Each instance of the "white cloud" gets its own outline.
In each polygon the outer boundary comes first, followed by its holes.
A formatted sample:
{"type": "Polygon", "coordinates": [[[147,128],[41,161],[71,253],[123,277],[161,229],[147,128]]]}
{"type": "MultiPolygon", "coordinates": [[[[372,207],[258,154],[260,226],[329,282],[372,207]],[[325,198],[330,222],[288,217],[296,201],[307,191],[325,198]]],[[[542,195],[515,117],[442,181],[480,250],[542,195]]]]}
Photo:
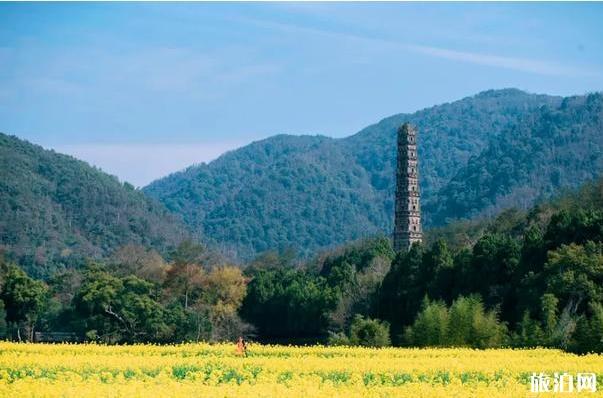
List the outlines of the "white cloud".
{"type": "Polygon", "coordinates": [[[380,46],[383,50],[398,51],[407,51],[425,55],[432,57],[500,68],[509,69],[543,75],[577,77],[599,77],[603,74],[599,68],[585,67],[562,64],[552,61],[480,53],[406,43],[384,38],[347,33],[297,25],[249,18],[238,18],[239,21],[249,23],[269,29],[279,30],[288,33],[297,33],[314,35],[323,38],[328,38],[352,42],[373,48],[380,46]]]}
{"type": "Polygon", "coordinates": [[[407,45],[405,48],[411,51],[435,57],[471,63],[481,65],[491,66],[522,71],[545,75],[562,76],[595,76],[600,75],[596,71],[577,67],[562,65],[557,63],[546,61],[524,58],[520,58],[478,53],[458,51],[448,49],[425,46],[407,45]]]}
{"type": "Polygon", "coordinates": [[[136,186],[144,186],[156,179],[195,164],[211,161],[227,151],[240,147],[244,142],[238,141],[223,141],[225,142],[181,144],[70,144],[49,146],[56,151],[71,155],[98,167],[110,174],[118,176],[123,181],[127,181],[136,186]]]}

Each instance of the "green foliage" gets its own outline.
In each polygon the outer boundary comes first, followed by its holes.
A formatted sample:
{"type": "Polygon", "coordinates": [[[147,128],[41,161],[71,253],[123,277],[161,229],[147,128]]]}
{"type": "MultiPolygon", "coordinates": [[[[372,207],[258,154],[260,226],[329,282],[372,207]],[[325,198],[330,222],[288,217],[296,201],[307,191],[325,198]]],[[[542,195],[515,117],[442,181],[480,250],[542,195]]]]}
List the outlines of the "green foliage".
{"type": "Polygon", "coordinates": [[[285,269],[260,269],[253,272],[241,310],[243,318],[254,325],[263,338],[315,338],[326,334],[328,323],[328,312],[334,309],[337,299],[337,292],[329,286],[324,278],[313,274],[305,270],[285,269]]]}
{"type": "Polygon", "coordinates": [[[529,311],[526,310],[521,320],[517,325],[516,330],[511,336],[511,340],[514,345],[518,347],[534,347],[547,345],[544,333],[541,326],[541,323],[531,318],[529,311]]]}
{"type": "Polygon", "coordinates": [[[557,309],[559,300],[555,296],[554,294],[547,293],[542,296],[542,313],[544,329],[545,334],[551,339],[553,335],[558,321],[558,309],[557,309]]]}
{"type": "Polygon", "coordinates": [[[410,324],[421,307],[421,302],[427,290],[427,286],[433,275],[428,274],[427,269],[422,267],[423,261],[424,247],[414,244],[408,253],[399,253],[394,260],[388,273],[384,278],[380,288],[376,306],[376,312],[380,318],[390,322],[394,343],[398,343],[395,338],[402,333],[404,326],[410,324]]]}
{"type": "Polygon", "coordinates": [[[165,321],[164,308],[151,295],[153,285],[132,275],[121,278],[112,275],[101,268],[93,265],[86,270],[82,284],[74,299],[74,306],[84,325],[86,335],[105,342],[138,342],[167,340],[172,331],[165,321]]]}
{"type": "Polygon", "coordinates": [[[419,346],[437,346],[447,344],[448,340],[448,330],[449,316],[446,304],[440,301],[432,302],[425,298],[422,309],[417,316],[413,325],[406,328],[404,338],[407,344],[419,346]]]}
{"type": "Polygon", "coordinates": [[[591,303],[589,310],[591,317],[584,316],[580,317],[577,323],[575,334],[571,347],[570,347],[572,351],[580,353],[598,352],[599,353],[603,352],[603,304],[599,303],[591,303]]]}
{"type": "Polygon", "coordinates": [[[330,332],[328,339],[328,344],[333,345],[377,347],[383,347],[391,345],[389,334],[389,323],[375,319],[365,318],[362,315],[356,314],[351,323],[349,330],[349,336],[342,332],[336,333],[330,332]]]}
{"type": "Polygon", "coordinates": [[[392,325],[392,337],[396,342],[426,345],[470,345],[480,347],[500,344],[496,318],[509,327],[509,343],[518,346],[543,346],[563,348],[580,352],[596,349],[589,337],[598,323],[598,305],[603,304],[603,270],[601,234],[601,219],[603,212],[600,208],[603,178],[574,192],[567,193],[549,202],[543,202],[528,211],[507,211],[495,218],[477,223],[463,224],[454,229],[456,236],[461,235],[464,228],[470,228],[475,243],[451,250],[443,239],[449,234],[441,234],[431,245],[420,250],[416,246],[408,253],[399,254],[380,287],[377,314],[392,325]],[[476,294],[484,299],[479,303],[458,299],[459,295],[469,297],[476,294]],[[427,296],[437,301],[419,304],[419,300],[427,296]],[[475,317],[466,315],[482,311],[477,307],[483,308],[483,316],[475,317]],[[449,332],[444,333],[446,324],[453,324],[449,332]],[[471,332],[467,325],[480,324],[471,332]],[[399,341],[397,336],[403,332],[405,339],[399,341]],[[466,336],[471,336],[468,344],[466,336]]]}
{"type": "Polygon", "coordinates": [[[17,336],[19,340],[24,339],[33,340],[34,328],[44,308],[47,298],[47,294],[48,288],[43,282],[32,279],[21,269],[16,265],[0,261],[0,268],[2,284],[0,291],[0,298],[3,303],[3,311],[6,310],[5,317],[6,322],[16,328],[17,336]],[[22,335],[21,330],[25,331],[25,335],[22,335]]]}
{"type": "Polygon", "coordinates": [[[564,244],[573,243],[582,244],[588,241],[603,241],[603,207],[591,209],[562,210],[552,216],[547,228],[546,232],[543,238],[548,249],[554,249],[564,244]]]}
{"type": "Polygon", "coordinates": [[[428,296],[442,299],[449,303],[452,299],[454,294],[453,290],[454,272],[454,261],[452,253],[448,248],[447,242],[438,239],[425,254],[423,265],[425,274],[434,276],[431,280],[426,281],[427,285],[426,288],[428,296]]]}
{"type": "Polygon", "coordinates": [[[7,323],[6,318],[6,313],[4,301],[0,300],[0,339],[6,339],[8,331],[7,323]]]}
{"type": "Polygon", "coordinates": [[[603,243],[589,241],[584,245],[578,245],[573,243],[569,245],[563,245],[559,248],[549,252],[548,262],[544,265],[547,276],[547,290],[565,302],[568,309],[572,315],[583,305],[599,302],[603,299],[603,243]]]}
{"type": "Polygon", "coordinates": [[[128,184],[121,184],[116,178],[71,157],[47,150],[12,136],[0,134],[0,245],[4,246],[9,258],[19,263],[25,270],[38,277],[47,277],[60,270],[83,265],[87,257],[97,258],[110,255],[116,249],[128,243],[132,243],[155,249],[165,254],[187,235],[186,228],[160,204],[134,189],[128,184]]]}
{"type": "Polygon", "coordinates": [[[355,271],[362,271],[370,267],[373,261],[377,258],[383,258],[391,261],[396,256],[391,245],[390,239],[381,236],[376,238],[363,240],[332,251],[322,260],[320,266],[322,275],[326,276],[332,286],[341,285],[347,281],[344,275],[347,273],[336,269],[351,267],[355,271]]]}
{"type": "Polygon", "coordinates": [[[495,311],[486,311],[479,296],[461,297],[452,302],[451,308],[447,308],[443,302],[431,302],[425,298],[423,308],[412,325],[406,328],[404,337],[408,345],[419,346],[467,346],[480,349],[498,347],[502,346],[507,340],[507,330],[505,325],[499,322],[495,311]]]}
{"type": "Polygon", "coordinates": [[[172,253],[172,258],[175,264],[179,265],[197,263],[195,264],[200,264],[203,260],[203,256],[205,251],[204,247],[200,244],[189,239],[188,239],[181,242],[172,253]]]}
{"type": "Polygon", "coordinates": [[[328,339],[327,340],[327,344],[333,346],[349,346],[351,345],[349,337],[342,331],[338,332],[335,332],[329,331],[328,339]]]}
{"type": "MultiPolygon", "coordinates": [[[[599,94],[565,99],[528,94],[517,90],[496,90],[416,112],[389,117],[347,138],[337,140],[315,136],[296,137],[280,135],[263,140],[229,153],[210,163],[196,166],[154,182],[143,190],[151,196],[157,198],[193,228],[221,247],[246,259],[266,250],[283,250],[291,247],[306,257],[318,249],[392,230],[396,130],[406,120],[419,127],[420,173],[425,226],[442,226],[449,219],[468,218],[475,215],[489,215],[511,206],[527,207],[542,198],[549,197],[565,187],[573,187],[597,176],[602,168],[600,131],[602,98],[599,94]]],[[[462,245],[476,243],[469,233],[463,240],[462,245]]],[[[511,216],[500,220],[512,222],[511,216]]],[[[458,246],[449,240],[451,249],[458,246]]]]}
{"type": "Polygon", "coordinates": [[[359,315],[356,315],[350,326],[350,334],[349,341],[351,345],[355,345],[371,347],[381,347],[388,346],[391,344],[389,336],[389,324],[375,319],[366,319],[359,315]]]}
{"type": "Polygon", "coordinates": [[[415,245],[407,252],[394,254],[389,238],[381,236],[365,239],[325,252],[303,264],[290,246],[260,254],[245,270],[212,261],[208,251],[194,241],[183,241],[162,255],[148,246],[133,243],[118,247],[106,261],[57,272],[44,283],[31,278],[19,266],[2,262],[0,277],[0,324],[6,319],[9,338],[30,339],[34,331],[74,331],[87,339],[108,342],[171,342],[232,339],[242,335],[253,335],[252,323],[259,340],[300,343],[322,341],[331,331],[328,343],[383,346],[391,343],[416,345],[494,347],[503,345],[560,347],[578,352],[601,351],[603,312],[603,220],[602,179],[526,210],[509,209],[494,217],[455,224],[431,234],[424,245],[415,245]]]}
{"type": "MultiPolygon", "coordinates": [[[[229,266],[217,267],[208,272],[203,271],[194,277],[199,277],[194,286],[187,279],[171,280],[169,285],[162,285],[131,275],[121,276],[101,265],[91,264],[83,273],[83,279],[72,300],[65,308],[67,314],[62,314],[74,328],[87,339],[112,343],[133,342],[174,342],[207,340],[212,341],[233,340],[249,329],[236,315],[245,294],[245,280],[240,269],[229,266]],[[184,302],[173,292],[182,292],[187,289],[176,285],[187,284],[189,291],[188,302],[184,302]]],[[[202,268],[194,264],[197,270],[202,268]]]]}
{"type": "Polygon", "coordinates": [[[394,255],[390,239],[383,237],[378,237],[371,239],[366,239],[332,251],[320,257],[316,262],[310,262],[310,267],[318,269],[320,275],[326,278],[328,284],[338,292],[338,301],[336,309],[330,313],[331,328],[337,330],[347,329],[355,314],[371,316],[374,308],[377,291],[390,267],[394,255]]]}
{"type": "Polygon", "coordinates": [[[467,277],[472,288],[471,292],[479,293],[489,307],[500,304],[503,319],[515,320],[514,315],[516,316],[513,284],[509,283],[516,275],[520,257],[520,244],[514,239],[507,236],[486,234],[473,247],[472,259],[467,277]]]}
{"type": "Polygon", "coordinates": [[[564,98],[559,106],[544,106],[522,115],[516,123],[503,130],[481,153],[474,157],[464,168],[460,169],[435,198],[427,197],[424,209],[437,224],[447,219],[471,217],[480,214],[497,212],[501,209],[515,205],[526,207],[540,198],[553,196],[562,187],[575,187],[584,182],[597,177],[603,168],[600,137],[603,94],[564,98]]]}

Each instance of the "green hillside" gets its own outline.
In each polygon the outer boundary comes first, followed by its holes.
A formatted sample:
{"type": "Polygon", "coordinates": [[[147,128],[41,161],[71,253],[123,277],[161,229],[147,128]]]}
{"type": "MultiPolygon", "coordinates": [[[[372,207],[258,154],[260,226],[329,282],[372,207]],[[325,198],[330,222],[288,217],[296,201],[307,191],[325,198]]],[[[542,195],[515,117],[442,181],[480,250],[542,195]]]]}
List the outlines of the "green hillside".
{"type": "Polygon", "coordinates": [[[549,197],[563,187],[574,187],[585,181],[596,178],[603,169],[603,158],[601,154],[603,147],[603,94],[565,98],[559,107],[544,107],[523,116],[518,124],[507,129],[492,141],[484,151],[471,159],[435,197],[428,198],[424,210],[440,224],[449,218],[469,217],[485,213],[494,213],[511,206],[527,207],[539,197],[549,197]]]}
{"type": "Polygon", "coordinates": [[[34,275],[45,276],[60,268],[76,265],[85,257],[100,257],[127,243],[138,244],[164,252],[174,246],[187,235],[186,228],[159,203],[127,184],[120,183],[116,178],[71,157],[54,152],[11,136],[0,134],[0,249],[34,275]]]}
{"type": "Polygon", "coordinates": [[[428,227],[442,225],[448,218],[466,218],[494,208],[512,205],[527,207],[541,195],[547,195],[564,186],[574,186],[599,174],[601,142],[596,136],[593,122],[602,122],[598,110],[599,95],[564,100],[560,97],[530,94],[514,89],[488,91],[454,102],[436,106],[410,114],[400,114],[385,119],[347,138],[333,139],[317,136],[275,136],[228,153],[213,162],[192,167],[154,182],[143,190],[158,199],[196,231],[203,233],[226,252],[245,258],[269,249],[293,248],[306,255],[317,249],[377,233],[388,233],[392,229],[394,180],[395,133],[401,122],[408,121],[419,126],[420,175],[425,207],[425,223],[428,227]],[[463,177],[480,169],[473,161],[489,157],[495,170],[509,158],[523,165],[509,171],[505,184],[493,191],[478,180],[463,177]],[[540,168],[536,171],[522,161],[526,158],[515,158],[515,145],[525,146],[524,150],[538,152],[541,138],[527,133],[541,123],[558,132],[559,137],[545,140],[547,145],[554,143],[554,149],[543,154],[534,153],[540,168]],[[453,204],[463,195],[472,200],[463,209],[453,204]],[[534,189],[525,198],[516,194],[529,183],[534,189]],[[589,161],[568,161],[572,154],[588,155],[589,161]],[[587,125],[585,132],[570,130],[581,123],[587,125]],[[562,109],[570,103],[574,113],[562,109]],[[522,138],[507,139],[520,132],[522,138]],[[573,136],[572,140],[563,139],[565,133],[573,136]],[[558,116],[543,119],[545,113],[558,116]],[[572,122],[574,116],[582,118],[572,122]]]}

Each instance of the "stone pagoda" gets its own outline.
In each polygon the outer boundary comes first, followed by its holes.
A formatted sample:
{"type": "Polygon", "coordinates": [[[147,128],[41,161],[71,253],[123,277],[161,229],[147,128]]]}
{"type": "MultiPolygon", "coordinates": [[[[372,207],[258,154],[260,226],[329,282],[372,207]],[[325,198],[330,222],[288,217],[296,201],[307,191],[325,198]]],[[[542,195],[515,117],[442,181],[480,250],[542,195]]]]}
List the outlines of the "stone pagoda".
{"type": "Polygon", "coordinates": [[[394,249],[396,252],[409,250],[413,243],[422,241],[422,234],[420,204],[420,196],[418,176],[417,135],[417,129],[406,122],[399,129],[397,135],[397,157],[396,180],[395,211],[395,223],[393,239],[394,249]]]}

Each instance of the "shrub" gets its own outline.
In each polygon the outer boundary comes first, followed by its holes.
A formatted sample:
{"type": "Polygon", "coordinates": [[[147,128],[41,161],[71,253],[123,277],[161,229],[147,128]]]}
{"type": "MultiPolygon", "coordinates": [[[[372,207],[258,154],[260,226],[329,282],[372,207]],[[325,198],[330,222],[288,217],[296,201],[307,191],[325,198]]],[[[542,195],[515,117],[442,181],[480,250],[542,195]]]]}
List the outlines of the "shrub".
{"type": "Polygon", "coordinates": [[[329,345],[348,345],[374,347],[380,347],[389,346],[391,343],[389,335],[389,323],[373,319],[365,318],[360,315],[356,315],[351,323],[350,328],[349,337],[342,333],[330,333],[328,340],[329,345]]]}
{"type": "Polygon", "coordinates": [[[423,307],[412,326],[405,329],[404,341],[409,345],[420,346],[469,346],[475,348],[484,348],[499,347],[507,341],[507,330],[505,324],[499,322],[496,311],[486,311],[479,296],[473,296],[465,297],[461,296],[454,301],[450,308],[447,308],[443,302],[431,302],[426,298],[423,303],[423,307]]]}
{"type": "Polygon", "coordinates": [[[374,319],[364,318],[360,315],[356,315],[350,327],[350,344],[355,345],[374,347],[381,347],[391,345],[389,334],[389,323],[374,319]]]}

